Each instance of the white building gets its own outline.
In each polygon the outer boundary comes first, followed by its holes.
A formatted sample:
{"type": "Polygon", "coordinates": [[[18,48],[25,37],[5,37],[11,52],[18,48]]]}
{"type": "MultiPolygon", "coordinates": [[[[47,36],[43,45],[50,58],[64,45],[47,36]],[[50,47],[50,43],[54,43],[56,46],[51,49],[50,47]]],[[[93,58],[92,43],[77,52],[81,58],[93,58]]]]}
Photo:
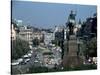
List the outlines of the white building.
{"type": "Polygon", "coordinates": [[[38,38],[36,39],[41,40],[43,38],[43,34],[40,32],[33,32],[33,39],[38,38]]]}
{"type": "Polygon", "coordinates": [[[20,29],[19,36],[22,40],[28,41],[28,42],[30,46],[34,43],[32,43],[33,37],[33,30],[32,29],[27,27],[28,26],[22,26],[18,29],[20,29]]]}
{"type": "Polygon", "coordinates": [[[55,37],[53,33],[49,33],[45,32],[44,35],[44,42],[46,45],[51,43],[52,41],[53,39],[54,41],[54,37],[55,37]]]}

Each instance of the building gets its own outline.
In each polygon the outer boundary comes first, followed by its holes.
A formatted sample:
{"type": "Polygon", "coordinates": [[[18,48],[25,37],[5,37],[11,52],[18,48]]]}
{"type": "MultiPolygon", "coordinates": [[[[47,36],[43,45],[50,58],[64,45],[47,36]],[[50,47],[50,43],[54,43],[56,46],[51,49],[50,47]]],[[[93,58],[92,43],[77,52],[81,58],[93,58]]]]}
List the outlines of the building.
{"type": "Polygon", "coordinates": [[[54,41],[54,36],[53,32],[47,33],[49,32],[45,32],[44,35],[44,43],[47,45],[51,43],[52,41],[53,39],[54,41]]]}
{"type": "Polygon", "coordinates": [[[39,31],[35,32],[33,32],[33,39],[38,38],[36,39],[41,40],[43,38],[43,34],[39,31]]]}
{"type": "Polygon", "coordinates": [[[19,35],[18,35],[20,39],[27,41],[28,41],[30,47],[31,45],[32,47],[33,42],[32,44],[33,36],[33,29],[29,28],[26,26],[20,26],[19,29],[20,30],[19,35]]]}
{"type": "Polygon", "coordinates": [[[17,35],[19,32],[18,26],[16,25],[17,24],[12,21],[11,24],[11,40],[16,40],[17,35]]]}
{"type": "Polygon", "coordinates": [[[11,40],[16,40],[16,29],[13,23],[11,25],[11,40]]]}
{"type": "Polygon", "coordinates": [[[64,40],[64,26],[59,26],[57,27],[56,27],[54,32],[55,34],[55,40],[59,40],[60,41],[64,40]]]}

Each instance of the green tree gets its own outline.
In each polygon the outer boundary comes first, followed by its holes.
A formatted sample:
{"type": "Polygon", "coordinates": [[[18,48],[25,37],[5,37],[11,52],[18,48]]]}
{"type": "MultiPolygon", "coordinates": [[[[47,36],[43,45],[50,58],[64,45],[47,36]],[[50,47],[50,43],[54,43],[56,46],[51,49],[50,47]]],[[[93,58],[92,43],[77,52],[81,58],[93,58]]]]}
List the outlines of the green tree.
{"type": "Polygon", "coordinates": [[[15,59],[20,58],[20,57],[28,52],[30,48],[29,49],[29,45],[28,42],[25,41],[18,38],[15,39],[17,40],[12,40],[11,43],[12,41],[11,45],[11,49],[12,53],[11,51],[12,60],[15,59]]]}
{"type": "Polygon", "coordinates": [[[38,38],[34,38],[36,39],[33,39],[33,44],[34,46],[38,46],[39,45],[39,41],[38,38]]]}
{"type": "Polygon", "coordinates": [[[84,41],[83,46],[82,44],[82,49],[84,56],[88,56],[87,55],[90,57],[96,57],[97,55],[97,38],[95,37],[93,38],[88,41],[84,41]]]}
{"type": "Polygon", "coordinates": [[[88,43],[88,48],[89,56],[92,57],[96,57],[97,55],[97,38],[95,37],[91,39],[88,43]]]}

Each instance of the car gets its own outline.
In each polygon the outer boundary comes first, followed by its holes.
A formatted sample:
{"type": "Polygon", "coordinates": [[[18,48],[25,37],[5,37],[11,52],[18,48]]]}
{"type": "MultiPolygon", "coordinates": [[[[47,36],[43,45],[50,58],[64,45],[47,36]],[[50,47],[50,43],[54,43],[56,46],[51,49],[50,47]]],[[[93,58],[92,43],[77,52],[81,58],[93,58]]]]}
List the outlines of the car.
{"type": "Polygon", "coordinates": [[[40,61],[36,60],[34,62],[36,63],[40,61]]]}
{"type": "Polygon", "coordinates": [[[16,60],[12,63],[10,64],[13,65],[19,65],[22,61],[23,63],[23,58],[20,58],[16,60]]]}
{"type": "Polygon", "coordinates": [[[13,66],[19,65],[19,62],[15,62],[10,64],[13,66]]]}
{"type": "Polygon", "coordinates": [[[31,60],[29,58],[24,60],[25,62],[25,63],[31,60]]]}
{"type": "Polygon", "coordinates": [[[13,66],[19,65],[19,64],[18,60],[17,62],[14,62],[10,64],[13,66]]]}
{"type": "Polygon", "coordinates": [[[23,65],[27,64],[23,61],[19,64],[23,65]]]}
{"type": "Polygon", "coordinates": [[[23,61],[23,58],[20,58],[17,60],[19,63],[23,61]]]}
{"type": "Polygon", "coordinates": [[[25,58],[29,57],[27,54],[22,57],[25,58]]]}
{"type": "Polygon", "coordinates": [[[29,58],[30,57],[33,55],[30,53],[27,54],[29,58]]]}

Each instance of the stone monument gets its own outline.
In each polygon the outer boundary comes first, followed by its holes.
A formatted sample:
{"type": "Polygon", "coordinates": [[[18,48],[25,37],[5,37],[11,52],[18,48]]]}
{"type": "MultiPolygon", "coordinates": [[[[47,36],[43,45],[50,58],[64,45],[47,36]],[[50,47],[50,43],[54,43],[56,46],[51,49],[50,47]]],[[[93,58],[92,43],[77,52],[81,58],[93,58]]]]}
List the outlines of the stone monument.
{"type": "Polygon", "coordinates": [[[73,12],[72,10],[71,13],[69,14],[68,20],[66,25],[67,26],[66,29],[69,29],[69,31],[65,30],[65,32],[64,35],[67,35],[69,33],[70,36],[69,39],[68,38],[66,38],[66,36],[65,37],[64,40],[66,41],[64,42],[65,51],[64,51],[64,57],[63,57],[63,67],[72,67],[73,68],[73,67],[76,67],[82,65],[83,62],[83,60],[80,58],[80,56],[78,56],[77,51],[78,50],[77,38],[76,35],[74,34],[74,27],[75,27],[75,16],[76,16],[76,13],[73,12]],[[67,32],[69,32],[67,33],[67,32]],[[67,31],[67,32],[66,31],[67,31]]]}
{"type": "Polygon", "coordinates": [[[69,34],[72,35],[73,33],[74,28],[76,21],[75,23],[76,11],[75,13],[72,9],[68,17],[68,21],[66,25],[68,28],[69,26],[69,34]]]}

